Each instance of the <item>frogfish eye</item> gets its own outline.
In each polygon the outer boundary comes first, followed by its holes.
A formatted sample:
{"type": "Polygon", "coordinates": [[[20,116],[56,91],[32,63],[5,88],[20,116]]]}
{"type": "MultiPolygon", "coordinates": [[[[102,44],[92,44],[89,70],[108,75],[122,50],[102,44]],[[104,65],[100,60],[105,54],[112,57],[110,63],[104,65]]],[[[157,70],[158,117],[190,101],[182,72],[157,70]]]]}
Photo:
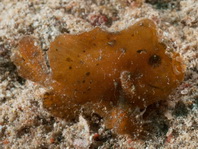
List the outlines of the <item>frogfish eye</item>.
{"type": "Polygon", "coordinates": [[[151,65],[153,67],[158,67],[161,63],[161,57],[155,54],[150,57],[148,62],[150,66],[151,65]]]}

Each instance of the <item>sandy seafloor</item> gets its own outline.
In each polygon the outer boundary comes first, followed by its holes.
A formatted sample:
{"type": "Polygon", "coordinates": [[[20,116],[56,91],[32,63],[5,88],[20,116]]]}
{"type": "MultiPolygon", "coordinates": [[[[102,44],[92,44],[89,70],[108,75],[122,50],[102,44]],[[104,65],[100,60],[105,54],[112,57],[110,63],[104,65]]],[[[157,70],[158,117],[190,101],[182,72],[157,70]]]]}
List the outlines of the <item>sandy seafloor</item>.
{"type": "Polygon", "coordinates": [[[145,148],[150,149],[155,148],[178,149],[194,149],[198,148],[198,0],[139,0],[135,1],[131,0],[36,0],[0,0],[0,149],[57,149],[74,148],[79,149],[96,148],[107,149],[111,148],[130,149],[141,149],[145,148]],[[170,97],[170,101],[161,102],[156,105],[157,108],[150,113],[148,120],[153,128],[149,136],[142,140],[135,141],[126,136],[117,135],[111,131],[105,129],[103,123],[97,116],[87,120],[81,116],[78,122],[69,124],[63,120],[56,118],[51,115],[43,108],[41,95],[45,92],[44,88],[30,81],[20,78],[17,73],[16,68],[10,59],[10,56],[14,48],[16,48],[19,39],[26,35],[31,35],[36,38],[44,51],[48,50],[50,42],[58,35],[64,33],[68,33],[73,34],[89,30],[97,26],[109,31],[119,31],[134,23],[138,18],[149,18],[157,24],[160,37],[167,46],[182,55],[187,67],[185,74],[185,79],[177,89],[170,97]]]}

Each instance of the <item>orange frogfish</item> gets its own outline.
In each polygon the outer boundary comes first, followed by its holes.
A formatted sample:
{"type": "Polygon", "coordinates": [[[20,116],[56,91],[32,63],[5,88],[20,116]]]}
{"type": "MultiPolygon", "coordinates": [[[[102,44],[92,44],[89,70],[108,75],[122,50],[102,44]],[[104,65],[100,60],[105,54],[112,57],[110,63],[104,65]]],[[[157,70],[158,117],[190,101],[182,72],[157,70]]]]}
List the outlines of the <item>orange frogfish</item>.
{"type": "Polygon", "coordinates": [[[90,31],[73,35],[69,34],[63,34],[58,36],[51,44],[45,56],[39,46],[36,47],[34,38],[29,36],[23,38],[19,41],[18,48],[13,53],[12,58],[14,63],[17,67],[18,73],[22,77],[40,84],[48,89],[43,98],[43,105],[53,116],[62,118],[68,121],[72,121],[78,118],[79,114],[84,112],[89,114],[94,112],[103,117],[106,128],[113,129],[116,133],[134,135],[142,131],[142,124],[141,120],[137,119],[137,112],[158,101],[167,99],[168,95],[180,84],[184,77],[184,65],[179,55],[174,52],[168,55],[166,53],[166,46],[158,40],[158,37],[155,24],[150,19],[143,19],[131,26],[119,32],[108,32],[97,27],[90,31]]]}

